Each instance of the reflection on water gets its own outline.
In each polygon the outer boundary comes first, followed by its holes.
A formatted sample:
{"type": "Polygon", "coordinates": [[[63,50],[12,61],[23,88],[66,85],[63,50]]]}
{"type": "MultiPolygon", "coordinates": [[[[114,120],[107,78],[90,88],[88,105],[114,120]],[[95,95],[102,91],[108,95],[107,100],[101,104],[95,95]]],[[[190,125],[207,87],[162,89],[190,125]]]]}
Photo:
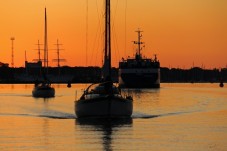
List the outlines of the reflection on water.
{"type": "Polygon", "coordinates": [[[41,98],[43,97],[35,98],[35,97],[33,98],[37,101],[43,101],[46,105],[49,101],[54,100],[52,96],[52,98],[41,98]]]}
{"type": "Polygon", "coordinates": [[[133,122],[132,119],[132,118],[96,118],[78,118],[77,120],[76,118],[75,124],[81,127],[82,131],[84,131],[85,134],[87,130],[88,131],[91,130],[95,133],[101,133],[100,138],[102,141],[103,146],[103,150],[110,151],[114,150],[113,149],[112,141],[114,141],[114,137],[113,136],[119,131],[121,131],[121,128],[124,127],[131,127],[133,122]],[[90,126],[89,128],[86,126],[90,126]]]}
{"type": "Polygon", "coordinates": [[[155,89],[122,89],[121,92],[123,96],[125,96],[129,95],[133,97],[133,99],[140,100],[145,98],[146,100],[148,96],[149,97],[150,97],[157,100],[159,96],[160,90],[161,89],[157,89],[157,88],[155,89]]]}
{"type": "Polygon", "coordinates": [[[77,118],[75,122],[77,126],[78,125],[88,125],[96,127],[96,126],[99,127],[109,128],[116,127],[120,127],[126,125],[132,125],[133,121],[132,123],[132,118],[77,118]]]}

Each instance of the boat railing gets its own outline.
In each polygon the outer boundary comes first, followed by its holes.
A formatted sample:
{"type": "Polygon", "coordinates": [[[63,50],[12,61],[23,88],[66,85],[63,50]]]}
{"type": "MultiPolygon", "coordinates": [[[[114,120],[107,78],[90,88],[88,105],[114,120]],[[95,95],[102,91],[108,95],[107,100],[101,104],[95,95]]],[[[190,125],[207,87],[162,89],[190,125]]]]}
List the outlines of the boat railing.
{"type": "Polygon", "coordinates": [[[90,85],[84,90],[83,94],[80,99],[84,99],[86,96],[91,95],[95,96],[96,95],[104,95],[102,96],[111,94],[116,95],[120,95],[120,91],[117,86],[114,85],[112,81],[104,81],[106,82],[98,83],[94,83],[90,85]]]}

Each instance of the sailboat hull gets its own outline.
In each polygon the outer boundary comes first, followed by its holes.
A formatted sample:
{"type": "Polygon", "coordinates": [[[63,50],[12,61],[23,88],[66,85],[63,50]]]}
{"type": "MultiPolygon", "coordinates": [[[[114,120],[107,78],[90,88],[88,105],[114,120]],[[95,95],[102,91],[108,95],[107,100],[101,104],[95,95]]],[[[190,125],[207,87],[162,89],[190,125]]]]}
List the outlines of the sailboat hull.
{"type": "Polygon", "coordinates": [[[133,110],[133,105],[132,100],[125,99],[121,97],[117,96],[107,96],[103,97],[99,97],[91,99],[75,101],[75,112],[78,118],[85,117],[99,117],[108,118],[131,117],[133,110]]]}
{"type": "Polygon", "coordinates": [[[47,98],[56,96],[55,95],[55,89],[51,87],[35,87],[32,92],[33,97],[37,97],[38,99],[38,97],[43,98],[47,98]]]}

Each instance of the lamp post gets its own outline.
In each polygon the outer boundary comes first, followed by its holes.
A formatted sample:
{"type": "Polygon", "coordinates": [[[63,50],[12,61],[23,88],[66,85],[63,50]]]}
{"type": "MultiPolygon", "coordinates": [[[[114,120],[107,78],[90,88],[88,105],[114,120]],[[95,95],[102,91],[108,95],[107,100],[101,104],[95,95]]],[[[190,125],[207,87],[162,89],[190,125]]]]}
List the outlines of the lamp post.
{"type": "Polygon", "coordinates": [[[11,60],[12,58],[11,63],[11,67],[14,68],[14,42],[15,38],[13,37],[10,38],[10,39],[12,42],[12,53],[11,58],[12,56],[11,60]]]}

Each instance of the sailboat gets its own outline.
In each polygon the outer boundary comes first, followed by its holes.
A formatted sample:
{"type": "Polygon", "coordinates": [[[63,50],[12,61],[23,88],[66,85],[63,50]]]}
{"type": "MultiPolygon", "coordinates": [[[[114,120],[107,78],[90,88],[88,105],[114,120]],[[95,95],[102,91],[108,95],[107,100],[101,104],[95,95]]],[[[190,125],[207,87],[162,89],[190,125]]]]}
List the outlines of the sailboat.
{"type": "Polygon", "coordinates": [[[103,73],[103,82],[95,84],[91,84],[91,85],[87,87],[80,99],[75,101],[75,112],[78,118],[89,117],[100,118],[114,118],[131,117],[133,110],[133,100],[131,96],[122,97],[124,96],[122,96],[118,87],[113,84],[111,76],[111,47],[110,14],[110,0],[104,0],[106,1],[105,8],[105,52],[104,56],[103,73]]]}
{"type": "Polygon", "coordinates": [[[45,28],[44,45],[44,69],[43,76],[44,82],[43,80],[40,84],[37,80],[34,87],[32,91],[33,98],[34,97],[39,97],[43,98],[54,97],[55,95],[55,90],[52,86],[51,88],[51,84],[50,82],[46,76],[48,67],[48,56],[47,39],[47,24],[46,7],[45,10],[45,28]]]}

